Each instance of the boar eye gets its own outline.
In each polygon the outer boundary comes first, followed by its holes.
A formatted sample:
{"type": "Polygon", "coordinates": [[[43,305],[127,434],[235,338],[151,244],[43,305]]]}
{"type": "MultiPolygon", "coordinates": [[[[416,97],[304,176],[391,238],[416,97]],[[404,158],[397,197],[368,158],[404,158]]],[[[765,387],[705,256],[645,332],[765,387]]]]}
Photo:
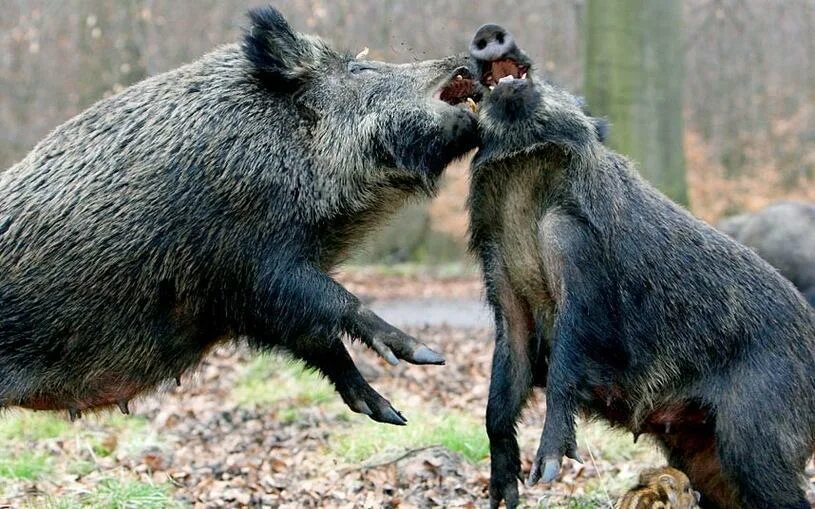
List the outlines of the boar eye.
{"type": "Polygon", "coordinates": [[[348,71],[352,74],[361,74],[367,72],[377,72],[378,70],[375,66],[368,64],[360,62],[353,61],[348,63],[348,71]]]}

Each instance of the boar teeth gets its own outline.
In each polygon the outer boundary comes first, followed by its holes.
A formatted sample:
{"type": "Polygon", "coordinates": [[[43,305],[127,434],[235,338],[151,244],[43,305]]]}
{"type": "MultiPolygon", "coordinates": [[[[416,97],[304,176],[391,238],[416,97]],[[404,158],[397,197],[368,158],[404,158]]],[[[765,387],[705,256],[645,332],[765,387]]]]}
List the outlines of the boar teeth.
{"type": "Polygon", "coordinates": [[[478,108],[477,103],[470,97],[466,98],[466,103],[469,109],[474,113],[476,113],[478,108]]]}
{"type": "Polygon", "coordinates": [[[460,74],[458,75],[456,75],[455,78],[457,80],[463,80],[463,76],[460,74]]]}
{"type": "Polygon", "coordinates": [[[493,90],[495,87],[495,85],[490,85],[489,88],[491,90],[493,90]]]}
{"type": "Polygon", "coordinates": [[[521,79],[526,79],[527,77],[527,73],[523,73],[521,77],[521,79]]]}
{"type": "Polygon", "coordinates": [[[499,79],[499,83],[504,83],[514,81],[515,78],[513,76],[509,75],[499,79]]]}

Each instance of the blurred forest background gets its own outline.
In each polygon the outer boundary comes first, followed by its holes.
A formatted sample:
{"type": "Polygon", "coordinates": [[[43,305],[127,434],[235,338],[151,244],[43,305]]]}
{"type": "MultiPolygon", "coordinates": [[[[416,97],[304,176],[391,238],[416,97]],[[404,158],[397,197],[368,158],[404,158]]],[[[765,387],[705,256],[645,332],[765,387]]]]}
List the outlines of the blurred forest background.
{"type": "MultiPolygon", "coordinates": [[[[145,78],[194,60],[217,45],[238,40],[248,8],[272,1],[297,29],[326,37],[354,54],[369,46],[371,58],[407,63],[465,51],[475,28],[494,21],[510,29],[544,75],[587,98],[589,111],[612,121],[610,144],[640,163],[643,175],[708,222],[788,197],[815,202],[815,0],[494,0],[487,2],[443,0],[0,0],[0,173],[21,159],[47,133],[98,100],[145,78]]],[[[249,507],[277,508],[372,507],[481,507],[487,498],[489,446],[483,423],[492,353],[492,317],[483,305],[483,285],[465,256],[467,161],[449,168],[438,199],[409,206],[375,237],[355,263],[388,263],[387,267],[345,267],[337,279],[390,322],[442,350],[449,362],[444,369],[386,365],[358,345],[348,345],[365,377],[412,419],[408,428],[386,427],[350,412],[327,382],[278,356],[257,357],[243,348],[220,348],[207,357],[196,374],[135,402],[131,415],[90,415],[71,425],[63,414],[5,411],[0,422],[0,506],[37,509],[126,508],[143,509],[249,507]],[[401,266],[395,262],[418,262],[424,266],[401,266]]],[[[634,444],[629,435],[584,422],[578,429],[578,443],[586,465],[566,464],[559,482],[522,490],[526,501],[544,508],[612,508],[614,498],[632,486],[642,468],[664,462],[646,438],[634,444]]],[[[540,397],[519,427],[523,465],[528,470],[540,433],[543,411],[540,397]]],[[[809,500],[815,505],[815,461],[806,470],[809,500]]]]}
{"type": "MultiPolygon", "coordinates": [[[[326,37],[352,53],[369,46],[371,58],[408,62],[464,51],[474,30],[484,22],[497,22],[509,28],[546,76],[588,98],[590,110],[612,120],[612,144],[641,163],[645,175],[705,220],[714,221],[725,215],[758,208],[779,198],[815,199],[815,0],[629,0],[621,3],[598,0],[495,0],[491,2],[465,2],[450,0],[280,0],[275,2],[297,29],[326,37]],[[663,173],[648,173],[657,166],[663,173]]],[[[96,101],[135,82],[193,60],[218,45],[238,39],[246,10],[264,0],[0,0],[0,171],[18,161],[50,130],[96,101]]],[[[371,244],[360,261],[447,261],[462,258],[466,219],[463,208],[467,187],[466,164],[451,169],[439,199],[407,209],[371,244]]]]}

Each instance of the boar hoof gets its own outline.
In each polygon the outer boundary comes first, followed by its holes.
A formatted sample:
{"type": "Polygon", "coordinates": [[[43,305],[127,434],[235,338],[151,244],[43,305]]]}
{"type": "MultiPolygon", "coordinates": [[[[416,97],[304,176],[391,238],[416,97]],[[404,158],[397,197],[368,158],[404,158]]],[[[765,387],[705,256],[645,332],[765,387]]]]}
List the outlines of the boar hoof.
{"type": "Polygon", "coordinates": [[[546,459],[541,472],[541,460],[536,458],[526,484],[531,487],[535,485],[539,480],[545,483],[549,483],[556,479],[560,470],[561,463],[559,459],[546,459]]]}
{"type": "Polygon", "coordinates": [[[426,364],[445,365],[445,358],[441,355],[435,352],[426,346],[422,345],[413,354],[411,361],[416,364],[426,364]]]}
{"type": "Polygon", "coordinates": [[[541,479],[544,483],[548,483],[553,481],[557,476],[560,470],[560,461],[556,460],[547,460],[544,466],[544,470],[541,479]]]}
{"type": "Polygon", "coordinates": [[[407,421],[399,411],[390,406],[387,408],[381,410],[369,416],[376,421],[396,425],[403,426],[407,424],[407,421]]]}
{"type": "Polygon", "coordinates": [[[397,365],[400,358],[414,364],[444,364],[445,360],[443,356],[427,347],[411,336],[386,322],[365,306],[357,310],[356,323],[353,328],[357,336],[373,349],[391,365],[397,365]]]}
{"type": "Polygon", "coordinates": [[[384,398],[369,385],[363,379],[356,383],[340,383],[337,387],[338,391],[350,409],[355,412],[367,415],[373,420],[380,422],[398,425],[404,425],[408,422],[401,413],[393,408],[389,401],[384,398]]]}

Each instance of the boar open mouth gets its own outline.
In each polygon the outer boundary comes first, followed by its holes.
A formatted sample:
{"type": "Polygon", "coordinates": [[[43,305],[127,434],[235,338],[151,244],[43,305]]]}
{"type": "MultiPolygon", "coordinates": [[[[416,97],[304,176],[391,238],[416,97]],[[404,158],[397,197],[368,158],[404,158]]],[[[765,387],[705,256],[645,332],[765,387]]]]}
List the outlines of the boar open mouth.
{"type": "Polygon", "coordinates": [[[437,94],[437,98],[446,103],[455,106],[461,105],[474,113],[477,111],[477,104],[480,100],[482,95],[478,90],[477,83],[469,70],[465,67],[461,67],[455,71],[454,77],[441,87],[437,94]]]}
{"type": "Polygon", "coordinates": [[[490,89],[492,89],[500,83],[511,81],[515,79],[526,79],[529,68],[528,66],[520,63],[513,59],[507,58],[496,60],[486,63],[484,72],[480,79],[481,83],[490,89]]]}

